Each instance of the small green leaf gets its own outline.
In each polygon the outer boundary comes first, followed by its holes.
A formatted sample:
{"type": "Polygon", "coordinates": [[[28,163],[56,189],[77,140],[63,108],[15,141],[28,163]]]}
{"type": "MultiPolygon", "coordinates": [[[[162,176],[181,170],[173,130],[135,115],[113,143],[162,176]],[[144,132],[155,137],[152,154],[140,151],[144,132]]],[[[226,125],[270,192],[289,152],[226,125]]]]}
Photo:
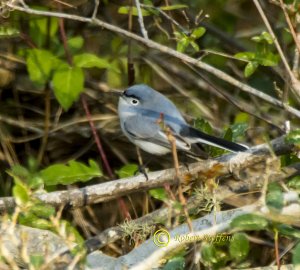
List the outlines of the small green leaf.
{"type": "Polygon", "coordinates": [[[284,202],[283,193],[280,187],[277,183],[270,183],[268,186],[268,190],[266,196],[266,203],[268,206],[269,207],[281,210],[284,205],[284,202]]]}
{"type": "Polygon", "coordinates": [[[27,64],[27,69],[31,80],[36,83],[42,85],[46,83],[50,78],[51,72],[53,67],[53,63],[56,61],[56,57],[50,52],[46,50],[38,49],[30,49],[32,50],[28,50],[28,55],[26,60],[27,64]]]}
{"type": "Polygon", "coordinates": [[[45,185],[54,185],[61,184],[66,185],[78,182],[85,182],[95,177],[98,177],[102,175],[102,173],[97,163],[93,160],[89,160],[89,166],[79,162],[71,160],[67,163],[69,165],[59,164],[52,165],[41,171],[41,176],[44,180],[45,185]]]}
{"type": "Polygon", "coordinates": [[[233,235],[233,238],[229,246],[229,250],[231,257],[237,261],[241,261],[246,258],[249,252],[249,247],[250,249],[248,238],[247,240],[246,234],[242,233],[237,233],[233,235]]]}
{"type": "Polygon", "coordinates": [[[231,124],[230,128],[232,132],[232,141],[234,141],[239,137],[244,136],[247,129],[249,125],[247,124],[249,123],[236,123],[232,125],[231,124]]]}
{"type": "Polygon", "coordinates": [[[13,165],[9,171],[8,172],[8,173],[14,175],[12,176],[16,176],[25,181],[26,181],[29,176],[30,172],[29,173],[28,169],[21,165],[17,164],[15,165],[13,165]]]}
{"type": "Polygon", "coordinates": [[[269,45],[273,44],[274,41],[272,37],[269,33],[264,31],[260,36],[256,36],[252,38],[252,40],[259,43],[264,42],[268,43],[269,45]]]}
{"type": "Polygon", "coordinates": [[[267,52],[262,54],[256,55],[255,60],[256,61],[261,65],[264,66],[277,66],[279,62],[280,58],[281,57],[277,54],[273,54],[272,52],[267,52]]]}
{"type": "Polygon", "coordinates": [[[67,40],[68,47],[73,51],[77,51],[77,50],[81,49],[84,43],[84,39],[80,36],[76,36],[74,37],[73,37],[67,40]]]}
{"type": "Polygon", "coordinates": [[[175,256],[168,260],[168,261],[161,270],[184,270],[185,268],[185,258],[181,256],[175,256]]]}
{"type": "Polygon", "coordinates": [[[20,32],[19,29],[13,27],[7,26],[0,26],[0,38],[7,37],[12,37],[19,36],[20,32]]]}
{"type": "Polygon", "coordinates": [[[256,62],[254,61],[250,61],[252,62],[249,62],[246,66],[244,70],[244,74],[246,78],[247,76],[247,78],[251,76],[255,71],[258,67],[260,65],[256,62]]]}
{"type": "Polygon", "coordinates": [[[247,113],[241,112],[239,113],[235,116],[234,123],[247,123],[248,125],[249,121],[249,114],[247,113]]]}
{"type": "Polygon", "coordinates": [[[217,251],[214,245],[208,244],[204,244],[201,249],[201,255],[203,260],[208,263],[215,264],[218,262],[217,251]]]}
{"type": "Polygon", "coordinates": [[[78,67],[69,67],[56,70],[53,77],[53,83],[54,93],[56,98],[62,107],[66,110],[70,108],[74,101],[78,99],[80,94],[83,92],[84,88],[83,89],[84,83],[84,75],[82,69],[78,67]]]}
{"type": "Polygon", "coordinates": [[[45,255],[32,254],[31,256],[30,254],[30,266],[33,266],[35,270],[36,269],[41,269],[43,264],[44,264],[44,259],[45,255]]]}
{"type": "Polygon", "coordinates": [[[294,228],[289,225],[283,224],[281,224],[277,226],[277,228],[280,233],[280,234],[292,237],[299,238],[300,240],[300,230],[294,228]]]}
{"type": "Polygon", "coordinates": [[[30,192],[27,186],[19,180],[18,181],[15,177],[15,184],[13,188],[13,195],[15,199],[17,204],[20,205],[21,205],[29,201],[30,196],[29,194],[30,192]]]}
{"type": "Polygon", "coordinates": [[[297,144],[295,145],[300,145],[300,129],[295,129],[297,130],[294,130],[288,133],[286,137],[285,136],[285,141],[288,143],[297,144]]]}
{"type": "Polygon", "coordinates": [[[74,65],[81,68],[91,68],[95,67],[100,68],[110,68],[111,66],[109,62],[106,59],[100,58],[93,54],[87,53],[82,53],[84,54],[76,55],[74,57],[74,65]]]}
{"type": "Polygon", "coordinates": [[[268,221],[263,217],[257,215],[251,214],[246,214],[237,217],[231,222],[231,226],[240,230],[260,230],[265,229],[268,225],[268,221]]]}
{"type": "Polygon", "coordinates": [[[137,173],[139,169],[138,165],[134,164],[127,164],[125,165],[118,170],[116,171],[116,175],[117,174],[119,178],[125,178],[130,177],[135,175],[135,173],[137,173]]]}
{"type": "Polygon", "coordinates": [[[233,56],[239,59],[250,61],[251,61],[255,59],[255,53],[253,52],[241,52],[236,54],[233,56]]]}
{"type": "Polygon", "coordinates": [[[192,41],[190,41],[190,44],[197,53],[200,49],[200,48],[196,42],[192,41]]]}
{"type": "Polygon", "coordinates": [[[184,37],[178,41],[177,44],[177,51],[182,52],[184,52],[189,44],[190,42],[188,38],[186,37],[184,37]]]}
{"type": "Polygon", "coordinates": [[[224,269],[222,268],[226,263],[226,262],[228,259],[228,254],[226,254],[223,250],[219,249],[217,249],[214,245],[210,244],[204,244],[201,249],[201,254],[205,265],[210,266],[216,266],[211,269],[216,269],[224,269]]]}
{"type": "Polygon", "coordinates": [[[41,204],[36,204],[31,207],[30,210],[30,211],[38,217],[43,218],[49,218],[49,217],[54,215],[55,213],[55,208],[49,205],[44,204],[40,203],[41,204]]]}
{"type": "Polygon", "coordinates": [[[31,227],[42,229],[48,229],[46,230],[53,228],[53,225],[49,220],[45,219],[39,218],[31,212],[29,211],[28,213],[24,213],[20,215],[18,221],[20,224],[25,225],[31,227]]]}
{"type": "MultiPolygon", "coordinates": [[[[131,8],[131,13],[134,16],[138,16],[138,11],[136,7],[132,7],[130,8],[129,6],[122,6],[118,9],[118,13],[121,14],[129,14],[131,8]]],[[[142,9],[141,7],[142,16],[148,16],[153,14],[153,13],[145,9],[142,9]]]]}
{"type": "Polygon", "coordinates": [[[192,31],[191,37],[194,39],[197,39],[203,36],[206,31],[207,30],[203,27],[199,27],[195,29],[192,31]]]}
{"type": "Polygon", "coordinates": [[[213,131],[211,126],[208,121],[205,120],[200,118],[197,118],[194,123],[194,127],[199,130],[208,134],[212,134],[213,131]]]}
{"type": "Polygon", "coordinates": [[[300,190],[300,176],[296,176],[294,177],[288,181],[288,187],[291,188],[298,190],[300,190]]]}
{"type": "Polygon", "coordinates": [[[292,252],[293,254],[292,261],[293,265],[295,268],[295,270],[299,270],[300,268],[300,244],[299,242],[295,248],[294,248],[292,252]]]}
{"type": "Polygon", "coordinates": [[[166,193],[165,189],[161,188],[157,188],[155,189],[151,189],[149,192],[150,196],[151,196],[156,199],[159,200],[164,201],[168,199],[168,197],[166,193]]]}
{"type": "Polygon", "coordinates": [[[162,10],[167,11],[179,9],[188,8],[188,6],[183,4],[176,4],[174,5],[164,6],[158,7],[162,10]]]}

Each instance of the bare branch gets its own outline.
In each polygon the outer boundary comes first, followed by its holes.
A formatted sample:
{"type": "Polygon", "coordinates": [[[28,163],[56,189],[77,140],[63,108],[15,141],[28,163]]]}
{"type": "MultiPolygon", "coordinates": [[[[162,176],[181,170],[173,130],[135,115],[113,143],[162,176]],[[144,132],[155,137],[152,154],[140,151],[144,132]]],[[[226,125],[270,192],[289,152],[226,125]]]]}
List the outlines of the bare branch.
{"type": "MultiPolygon", "coordinates": [[[[116,180],[111,181],[95,185],[87,186],[83,188],[61,191],[57,191],[45,194],[38,194],[35,196],[45,203],[55,206],[67,205],[74,208],[83,206],[87,204],[93,204],[112,200],[124,195],[138,191],[152,189],[150,188],[160,187],[167,183],[176,184],[175,180],[175,173],[174,169],[167,169],[150,173],[148,175],[149,180],[146,179],[144,175],[116,180]]],[[[246,152],[235,153],[222,156],[218,158],[197,162],[189,165],[189,168],[184,167],[180,167],[180,174],[196,175],[200,174],[205,176],[212,172],[214,173],[215,177],[225,175],[230,175],[235,167],[238,170],[248,167],[261,161],[266,159],[265,155],[269,155],[270,149],[267,143],[251,148],[246,152]]],[[[279,155],[286,153],[290,153],[293,149],[293,145],[285,142],[285,137],[281,137],[270,142],[272,148],[275,153],[279,155]]],[[[11,197],[5,197],[0,199],[0,211],[6,211],[15,207],[15,200],[11,197]]]]}

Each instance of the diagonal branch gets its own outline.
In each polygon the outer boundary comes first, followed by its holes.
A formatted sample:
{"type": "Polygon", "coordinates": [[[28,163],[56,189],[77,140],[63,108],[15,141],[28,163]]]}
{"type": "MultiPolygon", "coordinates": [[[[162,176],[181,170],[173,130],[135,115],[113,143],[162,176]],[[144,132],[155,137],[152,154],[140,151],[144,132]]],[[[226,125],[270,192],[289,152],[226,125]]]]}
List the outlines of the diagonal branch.
{"type": "Polygon", "coordinates": [[[291,114],[300,118],[300,111],[292,107],[285,104],[279,100],[268,95],[263,92],[241,82],[222,71],[217,69],[210,65],[205,63],[198,59],[193,58],[168,47],[155,42],[149,39],[146,39],[140,36],[108,23],[98,19],[88,18],[80,16],[65,13],[36,10],[29,8],[20,7],[10,3],[7,3],[7,6],[15,10],[18,10],[26,13],[31,14],[42,16],[48,16],[62,18],[84,22],[99,26],[108,30],[122,35],[126,37],[134,40],[139,42],[143,44],[149,48],[155,49],[193,65],[212,74],[222,80],[236,87],[269,103],[280,108],[284,109],[291,114]]]}

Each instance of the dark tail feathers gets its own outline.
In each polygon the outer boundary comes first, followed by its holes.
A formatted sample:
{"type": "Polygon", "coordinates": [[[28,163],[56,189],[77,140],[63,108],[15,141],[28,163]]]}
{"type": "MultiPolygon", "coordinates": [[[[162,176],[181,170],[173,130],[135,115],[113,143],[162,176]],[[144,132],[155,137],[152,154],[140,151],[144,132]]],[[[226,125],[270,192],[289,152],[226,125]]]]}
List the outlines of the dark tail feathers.
{"type": "Polygon", "coordinates": [[[197,140],[197,142],[206,144],[214,146],[228,150],[234,152],[242,152],[248,150],[248,147],[220,138],[209,135],[194,128],[190,127],[187,128],[189,129],[185,129],[181,130],[183,131],[181,135],[190,137],[193,139],[197,140]]]}

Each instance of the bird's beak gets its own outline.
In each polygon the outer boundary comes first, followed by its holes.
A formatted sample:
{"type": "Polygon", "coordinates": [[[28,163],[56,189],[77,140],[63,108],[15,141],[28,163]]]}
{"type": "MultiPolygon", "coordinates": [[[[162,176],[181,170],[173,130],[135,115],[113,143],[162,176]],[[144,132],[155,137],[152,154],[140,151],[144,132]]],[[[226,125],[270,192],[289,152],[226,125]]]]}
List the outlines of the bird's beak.
{"type": "Polygon", "coordinates": [[[108,92],[115,96],[121,97],[123,95],[123,91],[113,90],[111,90],[108,92]]]}

